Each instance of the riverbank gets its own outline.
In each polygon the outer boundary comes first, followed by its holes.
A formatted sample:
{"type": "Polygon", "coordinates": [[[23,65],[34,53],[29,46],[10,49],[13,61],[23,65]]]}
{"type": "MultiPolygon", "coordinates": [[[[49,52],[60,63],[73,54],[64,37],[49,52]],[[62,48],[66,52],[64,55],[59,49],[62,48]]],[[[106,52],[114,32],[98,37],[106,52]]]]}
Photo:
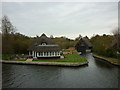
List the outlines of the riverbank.
{"type": "Polygon", "coordinates": [[[3,60],[0,62],[4,63],[8,63],[19,64],[31,64],[42,65],[46,65],[61,66],[76,66],[87,65],[88,63],[87,59],[84,57],[80,55],[76,54],[64,54],[64,56],[63,54],[64,58],[52,59],[32,59],[34,60],[31,59],[27,60],[29,59],[25,60],[3,60]]]}
{"type": "Polygon", "coordinates": [[[84,57],[78,54],[64,54],[64,56],[63,54],[64,58],[50,59],[35,59],[32,61],[43,62],[61,62],[64,63],[62,62],[69,63],[67,62],[72,63],[82,63],[87,61],[88,60],[84,57]]]}
{"type": "Polygon", "coordinates": [[[114,58],[110,58],[98,55],[94,54],[93,53],[93,57],[106,61],[114,65],[120,66],[120,60],[114,58]]]}
{"type": "Polygon", "coordinates": [[[65,62],[43,62],[29,61],[15,61],[5,60],[1,60],[0,62],[4,63],[13,64],[19,64],[32,65],[43,65],[56,66],[79,66],[88,65],[88,61],[80,63],[76,62],[78,63],[69,62],[71,63],[65,62]]]}

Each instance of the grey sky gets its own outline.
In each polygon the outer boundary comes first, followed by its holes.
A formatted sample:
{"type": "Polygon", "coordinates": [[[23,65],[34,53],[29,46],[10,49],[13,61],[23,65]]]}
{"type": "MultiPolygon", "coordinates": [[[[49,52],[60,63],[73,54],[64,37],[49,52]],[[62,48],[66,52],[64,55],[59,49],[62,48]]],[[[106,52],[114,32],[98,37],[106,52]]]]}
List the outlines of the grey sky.
{"type": "Polygon", "coordinates": [[[100,34],[100,35],[104,33],[106,34],[110,34],[112,29],[116,28],[118,25],[118,3],[116,2],[88,2],[80,3],[82,2],[65,2],[67,3],[59,2],[16,2],[4,2],[3,4],[2,2],[3,14],[3,15],[7,15],[13,24],[19,30],[17,31],[28,36],[33,36],[40,35],[43,33],[47,34],[49,37],[50,35],[57,36],[65,36],[71,38],[75,38],[79,36],[80,33],[83,37],[84,36],[86,35],[90,37],[91,36],[94,34],[100,34]]]}

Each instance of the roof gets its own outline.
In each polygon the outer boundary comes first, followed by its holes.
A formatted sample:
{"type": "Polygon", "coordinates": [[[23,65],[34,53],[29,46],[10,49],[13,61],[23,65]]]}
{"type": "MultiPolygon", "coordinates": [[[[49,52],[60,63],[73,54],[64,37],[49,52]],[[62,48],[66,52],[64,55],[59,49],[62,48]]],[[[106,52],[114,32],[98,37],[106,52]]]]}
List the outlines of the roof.
{"type": "Polygon", "coordinates": [[[86,46],[87,45],[88,47],[92,47],[92,43],[89,41],[90,40],[85,37],[83,37],[83,39],[82,37],[76,45],[80,44],[78,43],[84,42],[86,46]]]}
{"type": "Polygon", "coordinates": [[[48,38],[45,34],[42,34],[42,35],[35,40],[34,40],[32,44],[28,49],[29,51],[33,51],[46,52],[50,51],[51,52],[56,51],[60,51],[61,50],[60,47],[53,42],[52,39],[48,38]],[[46,43],[46,45],[42,45],[42,43],[46,43]]]}
{"type": "Polygon", "coordinates": [[[56,44],[54,42],[43,33],[42,35],[35,40],[32,44],[34,44],[38,45],[39,44],[40,45],[42,43],[46,43],[48,45],[56,44]]]}
{"type": "Polygon", "coordinates": [[[88,45],[90,47],[92,47],[92,43],[88,40],[90,39],[88,39],[85,37],[81,39],[86,43],[84,44],[88,45]]]}
{"type": "Polygon", "coordinates": [[[29,48],[29,50],[33,50],[39,52],[49,52],[47,51],[52,52],[60,51],[60,47],[58,46],[49,46],[45,45],[47,46],[36,46],[29,48]]]}

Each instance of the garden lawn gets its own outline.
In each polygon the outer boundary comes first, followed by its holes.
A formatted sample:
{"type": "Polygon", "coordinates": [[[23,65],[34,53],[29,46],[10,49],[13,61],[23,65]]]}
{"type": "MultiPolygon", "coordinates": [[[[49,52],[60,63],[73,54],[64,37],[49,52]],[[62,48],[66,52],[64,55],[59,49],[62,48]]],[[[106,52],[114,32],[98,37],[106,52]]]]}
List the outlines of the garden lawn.
{"type": "Polygon", "coordinates": [[[37,59],[32,61],[46,62],[74,62],[78,63],[76,62],[82,63],[83,62],[87,62],[87,59],[84,57],[80,55],[76,54],[64,54],[63,56],[66,58],[54,59],[48,59],[50,60],[46,59],[37,59]]]}

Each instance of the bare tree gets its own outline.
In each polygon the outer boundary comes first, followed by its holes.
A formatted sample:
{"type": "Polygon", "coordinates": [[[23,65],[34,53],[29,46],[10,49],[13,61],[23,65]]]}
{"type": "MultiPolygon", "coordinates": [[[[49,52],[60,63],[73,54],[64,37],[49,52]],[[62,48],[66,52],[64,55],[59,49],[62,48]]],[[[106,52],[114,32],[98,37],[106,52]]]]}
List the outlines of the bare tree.
{"type": "Polygon", "coordinates": [[[54,38],[53,35],[50,35],[50,38],[53,39],[54,38]]]}
{"type": "Polygon", "coordinates": [[[114,29],[112,32],[114,36],[113,45],[115,48],[116,49],[118,49],[116,50],[120,52],[120,29],[118,28],[119,29],[114,29]]]}
{"type": "Polygon", "coordinates": [[[12,36],[11,34],[15,34],[13,33],[17,30],[15,28],[10,21],[7,16],[4,16],[2,19],[2,30],[1,28],[2,34],[2,53],[7,54],[8,53],[12,53],[13,52],[13,48],[11,47],[13,46],[12,43],[13,45],[12,36]]]}
{"type": "Polygon", "coordinates": [[[2,21],[2,34],[10,34],[15,32],[16,30],[16,29],[12,24],[8,18],[7,16],[3,16],[2,21]]]}
{"type": "Polygon", "coordinates": [[[80,40],[82,37],[80,33],[79,35],[76,39],[75,37],[75,41],[80,40]]]}

